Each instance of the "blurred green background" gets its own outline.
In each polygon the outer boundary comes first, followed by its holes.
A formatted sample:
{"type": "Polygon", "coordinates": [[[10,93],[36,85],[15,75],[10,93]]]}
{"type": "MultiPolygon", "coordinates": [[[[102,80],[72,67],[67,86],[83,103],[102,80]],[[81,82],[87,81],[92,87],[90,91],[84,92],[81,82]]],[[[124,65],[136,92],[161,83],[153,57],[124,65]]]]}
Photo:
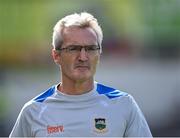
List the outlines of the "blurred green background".
{"type": "Polygon", "coordinates": [[[53,62],[51,55],[51,47],[52,29],[56,22],[61,18],[72,13],[86,11],[92,13],[98,20],[103,30],[104,35],[103,46],[103,53],[101,57],[101,62],[97,71],[96,79],[98,81],[126,91],[133,95],[142,109],[147,119],[154,136],[180,136],[180,121],[179,117],[180,113],[179,109],[180,105],[179,99],[180,95],[179,91],[180,89],[180,24],[180,0],[28,0],[0,0],[0,136],[8,136],[23,105],[26,102],[42,91],[59,81],[59,75],[57,66],[53,62]]]}

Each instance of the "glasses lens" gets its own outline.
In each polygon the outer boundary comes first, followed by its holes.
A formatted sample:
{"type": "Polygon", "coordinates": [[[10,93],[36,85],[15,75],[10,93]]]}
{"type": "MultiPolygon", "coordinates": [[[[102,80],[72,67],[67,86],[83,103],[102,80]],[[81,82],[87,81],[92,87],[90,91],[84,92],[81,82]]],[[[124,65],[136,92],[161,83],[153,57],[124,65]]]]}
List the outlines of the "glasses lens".
{"type": "Polygon", "coordinates": [[[84,48],[84,49],[88,54],[92,54],[97,53],[97,51],[101,48],[99,46],[95,45],[82,46],[80,45],[73,45],[69,46],[65,48],[62,48],[59,50],[64,51],[64,49],[67,53],[74,54],[79,54],[77,53],[81,52],[82,49],[84,48]]]}
{"type": "Polygon", "coordinates": [[[99,46],[93,45],[89,46],[84,47],[86,48],[86,51],[95,51],[99,49],[99,46]]]}

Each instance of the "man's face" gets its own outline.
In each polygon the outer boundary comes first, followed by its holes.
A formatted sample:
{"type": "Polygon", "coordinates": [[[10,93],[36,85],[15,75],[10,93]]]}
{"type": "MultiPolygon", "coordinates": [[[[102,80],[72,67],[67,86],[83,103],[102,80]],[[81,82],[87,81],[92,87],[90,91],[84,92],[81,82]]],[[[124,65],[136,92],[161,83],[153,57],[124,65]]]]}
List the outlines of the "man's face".
{"type": "MultiPolygon", "coordinates": [[[[59,55],[59,63],[61,67],[62,77],[63,78],[69,79],[75,81],[81,81],[92,80],[96,70],[96,66],[98,62],[100,57],[100,53],[99,50],[89,53],[90,52],[85,51],[85,49],[84,47],[81,51],[73,53],[69,52],[65,50],[61,51],[59,55]]],[[[64,39],[61,48],[66,48],[70,46],[74,46],[78,47],[79,45],[85,47],[95,45],[97,46],[98,45],[97,41],[97,37],[95,33],[92,29],[88,28],[82,28],[73,27],[69,28],[65,28],[63,34],[64,39]]]]}

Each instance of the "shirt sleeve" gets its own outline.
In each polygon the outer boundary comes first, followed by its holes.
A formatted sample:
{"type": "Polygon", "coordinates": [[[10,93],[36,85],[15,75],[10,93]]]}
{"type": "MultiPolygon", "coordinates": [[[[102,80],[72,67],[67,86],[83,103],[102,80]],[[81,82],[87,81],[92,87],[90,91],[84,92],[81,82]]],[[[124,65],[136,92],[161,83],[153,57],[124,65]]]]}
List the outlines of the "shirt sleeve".
{"type": "Polygon", "coordinates": [[[132,96],[129,96],[130,104],[130,115],[127,122],[128,122],[127,125],[125,133],[125,137],[152,137],[152,135],[148,125],[144,116],[142,112],[132,96]]]}
{"type": "Polygon", "coordinates": [[[29,115],[27,109],[23,108],[20,113],[12,130],[9,136],[10,137],[32,137],[31,129],[30,118],[27,116],[29,115]]]}

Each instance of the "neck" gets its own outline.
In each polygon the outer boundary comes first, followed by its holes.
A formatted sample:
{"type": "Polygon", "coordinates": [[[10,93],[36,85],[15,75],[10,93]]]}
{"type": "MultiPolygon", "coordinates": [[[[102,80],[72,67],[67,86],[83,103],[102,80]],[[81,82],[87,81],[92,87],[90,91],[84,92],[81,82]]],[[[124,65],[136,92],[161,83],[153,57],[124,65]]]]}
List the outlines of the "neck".
{"type": "Polygon", "coordinates": [[[63,93],[70,95],[80,95],[86,93],[90,91],[94,88],[94,80],[93,78],[85,81],[80,81],[66,80],[62,79],[61,84],[58,86],[58,90],[62,92],[63,93]]]}

